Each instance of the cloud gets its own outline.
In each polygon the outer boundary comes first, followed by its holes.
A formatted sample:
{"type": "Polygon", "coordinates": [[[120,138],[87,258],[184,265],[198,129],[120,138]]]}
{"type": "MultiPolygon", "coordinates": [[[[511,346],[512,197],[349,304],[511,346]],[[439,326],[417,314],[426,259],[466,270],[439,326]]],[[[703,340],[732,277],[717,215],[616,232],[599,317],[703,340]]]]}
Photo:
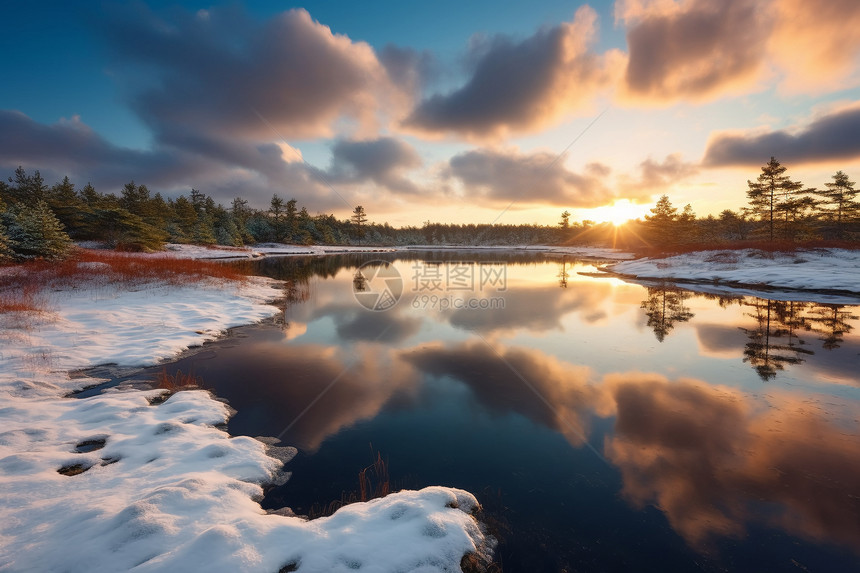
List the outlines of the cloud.
{"type": "Polygon", "coordinates": [[[770,29],[764,10],[756,0],[693,0],[681,4],[628,2],[616,8],[616,16],[631,24],[627,33],[629,56],[622,88],[622,99],[636,101],[652,101],[661,103],[682,99],[700,101],[730,92],[744,92],[750,90],[759,80],[763,71],[764,56],[770,29]]]}
{"type": "Polygon", "coordinates": [[[828,113],[799,128],[762,132],[758,131],[735,133],[717,133],[710,138],[702,164],[710,167],[763,165],[772,155],[785,163],[801,164],[839,160],[855,160],[860,158],[860,140],[857,136],[860,131],[860,106],[855,105],[828,113]]]}
{"type": "Polygon", "coordinates": [[[860,80],[857,72],[860,61],[860,37],[855,32],[860,25],[860,4],[853,0],[837,0],[821,3],[798,0],[619,0],[615,6],[616,23],[627,26],[628,57],[625,77],[619,93],[621,100],[627,103],[668,103],[676,101],[703,101],[760,90],[768,81],[791,93],[819,93],[856,86],[860,80]]]}
{"type": "Polygon", "coordinates": [[[584,107],[607,81],[602,60],[587,50],[595,33],[596,13],[589,6],[582,6],[572,22],[541,30],[519,43],[501,35],[480,43],[473,50],[474,67],[471,76],[463,86],[448,94],[435,94],[419,104],[405,121],[406,127],[429,133],[443,134],[450,133],[473,138],[497,138],[512,132],[533,131],[584,107]]]}
{"type": "Polygon", "coordinates": [[[470,151],[453,157],[449,162],[449,175],[460,180],[470,195],[476,198],[482,197],[495,202],[544,203],[569,207],[591,207],[604,204],[614,198],[614,193],[608,188],[600,175],[602,165],[579,174],[569,170],[564,165],[564,158],[545,152],[522,154],[515,150],[500,151],[483,149],[470,151]]]}
{"type": "Polygon", "coordinates": [[[373,182],[382,187],[395,192],[413,194],[419,191],[418,187],[404,175],[404,171],[422,166],[422,160],[413,147],[403,141],[389,137],[383,137],[378,139],[362,141],[337,140],[332,147],[332,163],[325,176],[333,183],[354,183],[373,182]]]}
{"type": "Polygon", "coordinates": [[[477,400],[491,411],[504,415],[512,410],[536,422],[560,432],[575,446],[585,443],[588,425],[594,411],[605,413],[607,406],[605,392],[599,388],[588,384],[589,370],[585,367],[578,367],[563,363],[539,351],[524,348],[498,349],[498,353],[485,343],[473,342],[450,347],[426,346],[403,353],[400,357],[422,372],[435,376],[450,376],[469,386],[477,400]]]}
{"type": "Polygon", "coordinates": [[[823,92],[857,85],[859,78],[857,73],[860,54],[860,4],[855,0],[829,0],[825,2],[811,2],[803,0],[780,0],[775,7],[776,30],[770,40],[770,50],[786,74],[782,86],[791,93],[823,92]]]}
{"type": "Polygon", "coordinates": [[[617,406],[615,433],[606,443],[606,456],[622,470],[624,496],[638,507],[653,503],[663,511],[675,530],[694,546],[702,547],[716,536],[742,536],[748,523],[775,527],[802,537],[841,543],[855,549],[860,530],[854,506],[845,502],[860,495],[856,474],[860,469],[860,443],[829,416],[809,409],[806,398],[787,395],[769,397],[773,403],[763,410],[755,407],[740,391],[688,381],[671,383],[659,376],[617,375],[606,379],[617,406]],[[769,511],[761,512],[764,503],[769,511]]]}
{"type": "Polygon", "coordinates": [[[341,206],[341,202],[316,179],[314,173],[293,157],[287,162],[282,146],[270,143],[251,143],[214,139],[192,134],[165,138],[150,149],[139,150],[116,146],[94,131],[77,117],[48,125],[40,123],[17,111],[0,110],[0,130],[4,135],[0,140],[0,168],[10,171],[19,165],[29,168],[42,169],[46,167],[58,177],[68,175],[79,183],[90,181],[101,192],[115,191],[130,180],[144,183],[152,189],[168,193],[186,192],[192,187],[200,189],[217,200],[228,201],[239,194],[259,204],[271,197],[272,190],[287,187],[303,198],[310,208],[321,209],[341,206]]]}
{"type": "Polygon", "coordinates": [[[419,51],[406,47],[402,47],[387,43],[378,53],[378,57],[393,82],[409,93],[418,94],[433,80],[437,78],[440,72],[438,63],[434,55],[428,51],[419,51]]]}
{"type": "Polygon", "coordinates": [[[369,45],[332,33],[329,28],[313,20],[306,10],[293,9],[258,23],[238,9],[212,8],[204,19],[193,13],[174,11],[170,20],[163,19],[139,4],[129,8],[115,8],[101,26],[112,51],[117,57],[117,75],[136,87],[127,93],[135,110],[156,132],[181,130],[225,138],[240,137],[270,141],[276,133],[289,138],[331,136],[334,122],[345,118],[371,130],[380,116],[402,95],[369,45]]]}
{"type": "Polygon", "coordinates": [[[675,153],[666,156],[662,162],[658,162],[650,157],[640,163],[638,167],[638,174],[634,177],[624,175],[619,177],[621,186],[624,190],[626,196],[633,194],[638,198],[643,198],[651,194],[665,191],[673,185],[698,173],[699,168],[695,164],[684,161],[679,153],[675,153]]]}
{"type": "Polygon", "coordinates": [[[448,319],[451,325],[470,332],[476,331],[485,334],[514,331],[520,329],[528,330],[534,332],[559,331],[563,330],[562,319],[572,313],[579,311],[586,322],[595,322],[605,317],[603,309],[605,301],[613,294],[611,285],[607,283],[595,283],[587,288],[583,288],[572,291],[560,289],[555,281],[540,288],[530,288],[519,285],[502,293],[505,302],[504,307],[490,312],[486,310],[462,308],[451,312],[448,319]]]}

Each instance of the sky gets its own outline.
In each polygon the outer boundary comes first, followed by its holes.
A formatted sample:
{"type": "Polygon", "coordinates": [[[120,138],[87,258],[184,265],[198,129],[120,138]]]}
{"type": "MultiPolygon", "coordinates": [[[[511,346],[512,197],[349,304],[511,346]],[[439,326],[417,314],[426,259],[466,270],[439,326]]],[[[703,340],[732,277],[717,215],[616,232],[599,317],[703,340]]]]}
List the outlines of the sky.
{"type": "Polygon", "coordinates": [[[296,199],[311,212],[347,217],[355,205],[363,205],[371,221],[420,226],[423,222],[556,224],[565,209],[577,220],[614,220],[643,215],[663,193],[678,207],[689,203],[700,217],[745,205],[747,183],[773,155],[789,168],[788,174],[810,187],[822,187],[838,169],[860,178],[860,3],[855,0],[654,0],[501,2],[497,1],[371,2],[49,2],[6,0],[0,12],[0,173],[5,179],[19,166],[40,171],[49,184],[67,175],[80,187],[90,181],[101,193],[116,192],[130,180],[170,197],[198,189],[227,205],[236,195],[263,209],[274,194],[296,199]]]}

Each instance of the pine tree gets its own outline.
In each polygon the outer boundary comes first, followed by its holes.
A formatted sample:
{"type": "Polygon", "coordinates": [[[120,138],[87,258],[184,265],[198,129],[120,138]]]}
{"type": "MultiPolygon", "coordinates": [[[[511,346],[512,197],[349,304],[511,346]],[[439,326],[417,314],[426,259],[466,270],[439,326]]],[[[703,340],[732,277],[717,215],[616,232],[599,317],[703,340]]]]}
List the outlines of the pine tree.
{"type": "MultiPolygon", "coordinates": [[[[7,230],[3,220],[5,217],[0,216],[0,264],[6,263],[12,261],[15,256],[7,230]]],[[[3,200],[3,194],[0,194],[0,215],[5,214],[6,210],[6,206],[3,200]]],[[[4,182],[0,182],[0,191],[3,191],[4,182]]]]}
{"type": "Polygon", "coordinates": [[[65,176],[62,181],[54,185],[50,190],[48,199],[48,203],[52,210],[69,234],[76,237],[80,237],[84,233],[83,224],[83,215],[87,209],[86,205],[81,199],[75,190],[75,186],[70,180],[68,176],[65,176]]]}
{"type": "Polygon", "coordinates": [[[571,215],[570,211],[565,210],[561,215],[561,219],[559,223],[559,227],[564,231],[568,230],[570,226],[569,219],[571,215]]]}
{"type": "Polygon", "coordinates": [[[64,232],[62,225],[45,201],[39,201],[32,207],[21,204],[15,206],[9,211],[8,231],[10,244],[15,253],[17,258],[25,260],[39,258],[54,260],[66,257],[72,246],[71,238],[64,232]]]}
{"type": "Polygon", "coordinates": [[[802,184],[793,181],[784,173],[788,170],[775,157],[771,157],[770,161],[761,168],[762,173],[758,177],[756,182],[748,181],[748,187],[747,194],[750,205],[749,211],[768,224],[768,232],[770,240],[775,239],[775,222],[782,211],[787,225],[791,212],[798,206],[791,203],[796,194],[802,189],[802,184]]]}
{"type": "Polygon", "coordinates": [[[355,228],[355,233],[359,240],[359,244],[360,244],[365,235],[365,230],[364,226],[368,220],[363,206],[359,205],[354,208],[353,214],[351,216],[351,221],[355,228]]]}
{"type": "Polygon", "coordinates": [[[650,239],[654,244],[662,246],[671,244],[677,240],[677,236],[676,230],[678,218],[677,209],[673,207],[667,195],[662,195],[654,207],[650,211],[652,215],[645,215],[647,233],[650,239]]]}
{"type": "Polygon", "coordinates": [[[860,213],[860,204],[856,199],[859,191],[854,188],[855,182],[849,180],[849,176],[840,170],[832,176],[833,181],[824,184],[826,188],[817,192],[823,199],[822,203],[830,208],[824,208],[825,213],[833,218],[837,226],[837,232],[841,235],[844,231],[844,224],[860,213]]]}
{"type": "Polygon", "coordinates": [[[274,194],[270,202],[270,206],[268,211],[274,235],[274,242],[290,241],[290,237],[286,237],[287,233],[285,211],[285,203],[283,199],[276,194],[274,194]]]}

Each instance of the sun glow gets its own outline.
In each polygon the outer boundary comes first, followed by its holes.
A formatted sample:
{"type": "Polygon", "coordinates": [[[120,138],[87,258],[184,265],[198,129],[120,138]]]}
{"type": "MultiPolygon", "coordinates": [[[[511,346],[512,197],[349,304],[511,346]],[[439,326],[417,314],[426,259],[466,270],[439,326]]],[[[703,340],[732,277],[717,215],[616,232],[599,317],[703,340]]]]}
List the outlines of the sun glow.
{"type": "Polygon", "coordinates": [[[599,207],[589,210],[587,214],[589,219],[599,222],[609,222],[616,226],[620,226],[632,220],[642,217],[649,212],[649,205],[636,204],[627,199],[621,199],[614,202],[610,205],[599,207]]]}

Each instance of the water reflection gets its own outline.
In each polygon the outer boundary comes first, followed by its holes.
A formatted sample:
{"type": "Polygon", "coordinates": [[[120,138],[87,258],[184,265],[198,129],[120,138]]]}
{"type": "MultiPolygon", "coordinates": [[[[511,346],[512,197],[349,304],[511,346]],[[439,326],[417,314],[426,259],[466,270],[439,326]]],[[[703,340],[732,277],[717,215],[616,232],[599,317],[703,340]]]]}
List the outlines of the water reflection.
{"type": "Polygon", "coordinates": [[[614,436],[606,442],[607,457],[622,470],[625,497],[639,507],[652,503],[665,512],[674,529],[698,547],[718,535],[741,537],[749,524],[764,524],[810,539],[839,542],[860,552],[860,480],[860,440],[811,406],[810,400],[787,395],[778,397],[765,411],[755,399],[735,390],[687,381],[672,383],[660,377],[619,377],[611,386],[617,411],[614,436]]]}
{"type": "MultiPolygon", "coordinates": [[[[632,553],[628,565],[649,552],[636,543],[665,551],[673,542],[660,523],[665,523],[692,548],[712,556],[728,550],[728,563],[756,563],[762,550],[779,553],[777,537],[788,547],[802,546],[824,568],[858,562],[857,556],[827,553],[835,544],[860,554],[860,467],[857,307],[692,293],[669,283],[644,287],[580,275],[590,267],[576,261],[529,259],[510,266],[503,310],[416,310],[407,291],[398,305],[385,312],[368,312],[354,301],[350,290],[361,258],[344,258],[338,266],[324,259],[319,267],[291,262],[269,276],[292,275],[288,330],[260,329],[248,340],[220,351],[217,360],[201,361],[195,369],[239,410],[230,428],[247,433],[275,435],[287,428],[284,441],[312,455],[301,471],[312,471],[313,459],[327,460],[329,472],[353,450],[384,444],[396,473],[415,475],[413,487],[435,483],[498,492],[499,509],[515,537],[525,515],[537,515],[526,528],[548,528],[538,536],[551,552],[568,543],[558,531],[575,531],[565,555],[587,552],[611,537],[632,553]],[[544,455],[541,472],[525,466],[508,475],[503,467],[475,484],[475,468],[497,468],[504,443],[520,437],[528,442],[518,456],[544,455]],[[595,541],[582,548],[583,531],[594,531],[595,541]],[[545,496],[536,502],[535,482],[541,482],[545,496]],[[587,443],[606,459],[601,461],[582,446],[587,443]],[[588,462],[594,473],[581,477],[588,462]]],[[[314,477],[308,505],[340,499],[344,485],[325,489],[329,474],[314,477]]],[[[417,254],[406,261],[391,259],[405,277],[417,254]]],[[[297,495],[298,481],[283,485],[283,499],[297,495]]],[[[564,567],[589,569],[589,563],[569,561],[564,567]]]]}
{"type": "Polygon", "coordinates": [[[672,329],[676,323],[689,321],[695,316],[683,302],[691,298],[692,294],[668,283],[663,283],[654,287],[647,287],[648,298],[640,304],[648,318],[647,325],[652,328],[658,341],[662,342],[672,329]]]}

